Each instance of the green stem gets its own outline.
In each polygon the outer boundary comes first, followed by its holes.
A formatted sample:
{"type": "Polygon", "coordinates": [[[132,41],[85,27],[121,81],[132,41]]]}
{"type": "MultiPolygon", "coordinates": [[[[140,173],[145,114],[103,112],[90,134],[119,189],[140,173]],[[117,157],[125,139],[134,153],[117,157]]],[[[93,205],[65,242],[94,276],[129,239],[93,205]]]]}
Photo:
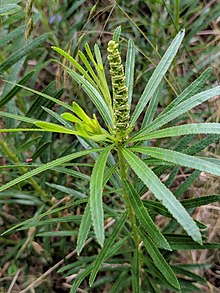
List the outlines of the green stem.
{"type": "Polygon", "coordinates": [[[133,210],[132,205],[130,201],[129,196],[126,190],[125,183],[124,185],[124,180],[126,180],[126,173],[127,169],[125,160],[121,151],[120,148],[117,148],[118,158],[119,158],[120,174],[121,179],[122,183],[122,187],[124,192],[124,196],[125,202],[127,206],[129,215],[131,221],[131,225],[134,238],[135,246],[138,247],[139,243],[139,237],[137,231],[135,215],[133,210]]]}
{"type": "MultiPolygon", "coordinates": [[[[10,149],[6,143],[0,140],[0,147],[3,151],[11,160],[12,161],[16,164],[20,164],[21,163],[17,157],[10,149]]],[[[48,194],[46,193],[45,192],[41,187],[33,178],[29,178],[28,180],[29,182],[39,194],[42,199],[44,200],[48,198],[48,194]]],[[[22,174],[24,174],[28,172],[28,169],[24,167],[20,167],[22,174]]]]}

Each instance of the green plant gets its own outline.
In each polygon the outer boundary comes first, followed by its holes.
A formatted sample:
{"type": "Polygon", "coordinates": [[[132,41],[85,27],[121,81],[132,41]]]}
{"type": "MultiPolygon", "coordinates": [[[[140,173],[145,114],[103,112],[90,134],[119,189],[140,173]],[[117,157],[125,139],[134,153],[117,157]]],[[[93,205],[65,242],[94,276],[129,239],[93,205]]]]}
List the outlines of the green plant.
{"type": "MultiPolygon", "coordinates": [[[[119,51],[120,28],[117,28],[108,46],[108,57],[112,82],[112,97],[109,89],[101,55],[98,45],[94,47],[94,57],[88,43],[85,48],[88,57],[80,50],[78,54],[83,66],[62,49],[56,47],[52,48],[68,60],[80,73],[59,62],[88,95],[99,113],[103,123],[99,122],[95,114],[92,120],[76,102],[71,106],[51,96],[28,88],[21,84],[15,86],[28,90],[62,106],[71,112],[65,112],[60,115],[48,108],[43,109],[62,124],[56,124],[0,111],[1,116],[17,119],[23,122],[34,124],[33,128],[0,129],[0,132],[53,132],[77,136],[85,150],[73,153],[37,167],[1,186],[0,192],[33,178],[33,176],[67,163],[75,159],[91,154],[95,162],[89,179],[90,195],[76,201],[63,208],[68,208],[86,203],[84,214],[81,219],[77,241],[77,253],[81,253],[86,241],[92,225],[95,233],[95,237],[101,248],[99,255],[91,260],[85,261],[88,265],[73,282],[71,292],[75,292],[82,281],[90,274],[89,285],[93,286],[98,270],[114,269],[117,273],[113,276],[113,280],[119,276],[119,281],[112,287],[111,292],[120,292],[122,284],[126,287],[132,282],[133,292],[161,292],[164,288],[176,292],[187,287],[188,292],[199,289],[191,283],[206,281],[180,265],[172,265],[168,263],[170,259],[170,251],[178,249],[192,249],[219,248],[218,244],[206,242],[200,229],[204,229],[204,225],[194,220],[190,215],[191,210],[198,206],[219,200],[218,194],[202,198],[179,201],[171,191],[158,177],[167,169],[175,170],[178,165],[220,176],[220,168],[218,162],[212,158],[193,156],[200,150],[208,146],[207,141],[201,140],[195,149],[184,149],[184,138],[175,149],[167,149],[150,145],[151,139],[167,138],[198,134],[212,134],[211,138],[217,140],[220,133],[219,123],[195,123],[164,128],[162,127],[188,111],[220,93],[220,86],[198,93],[210,74],[210,68],[190,85],[154,119],[158,102],[157,90],[180,46],[184,36],[183,30],[178,33],[151,76],[133,112],[130,111],[134,77],[135,49],[133,41],[129,39],[125,72],[123,68],[119,51]],[[108,207],[103,201],[103,195],[109,196],[117,193],[117,200],[122,202],[117,209],[108,207]],[[104,218],[113,218],[114,229],[105,241],[104,218]],[[170,219],[168,226],[160,230],[155,223],[158,213],[170,219]],[[149,102],[139,131],[135,131],[135,124],[149,102]],[[146,189],[154,195],[154,200],[140,200],[146,189]],[[130,265],[124,267],[123,262],[131,259],[130,265]],[[179,275],[188,276],[190,280],[180,277],[179,275]],[[148,278],[141,278],[141,274],[146,274],[148,278]],[[108,259],[110,266],[103,265],[108,259]],[[134,153],[142,154],[141,158],[134,153]],[[172,235],[173,230],[179,233],[172,235]]],[[[27,229],[40,223],[43,217],[58,212],[58,208],[27,220],[7,230],[3,235],[17,229],[27,229]]],[[[67,270],[69,275],[74,273],[77,265],[74,263],[62,268],[60,272],[67,270]]],[[[39,189],[39,197],[46,203],[50,202],[50,197],[39,189]]],[[[7,152],[7,146],[1,141],[2,148],[7,152]]]]}

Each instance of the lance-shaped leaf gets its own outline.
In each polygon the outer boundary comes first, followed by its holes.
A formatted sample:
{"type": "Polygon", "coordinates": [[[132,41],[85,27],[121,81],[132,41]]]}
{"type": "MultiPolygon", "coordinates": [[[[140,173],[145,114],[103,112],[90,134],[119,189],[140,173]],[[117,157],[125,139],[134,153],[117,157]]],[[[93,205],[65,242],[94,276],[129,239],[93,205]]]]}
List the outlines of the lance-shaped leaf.
{"type": "Polygon", "coordinates": [[[94,263],[92,272],[91,273],[90,279],[89,281],[91,287],[99,270],[99,269],[101,266],[105,258],[106,260],[108,253],[113,245],[124,224],[127,217],[127,212],[125,212],[120,219],[115,227],[112,233],[109,237],[107,241],[105,243],[102,249],[96,259],[94,263]]]}
{"type": "Polygon", "coordinates": [[[96,85],[93,80],[89,75],[85,69],[72,57],[66,52],[60,48],[53,46],[52,47],[53,51],[54,50],[64,57],[73,64],[73,66],[88,80],[98,91],[98,87],[97,89],[96,85]]]}
{"type": "Polygon", "coordinates": [[[90,202],[88,202],[85,209],[84,214],[82,218],[79,230],[79,233],[77,239],[77,245],[76,250],[77,248],[77,254],[79,255],[83,248],[91,226],[91,215],[90,206],[90,202]]]}
{"type": "Polygon", "coordinates": [[[47,122],[43,122],[43,121],[41,122],[36,122],[34,123],[36,126],[48,131],[61,133],[72,134],[78,134],[77,132],[60,125],[52,123],[47,122]]]}
{"type": "Polygon", "coordinates": [[[180,286],[178,281],[173,271],[160,252],[152,240],[140,230],[139,233],[140,231],[141,238],[143,242],[146,249],[153,260],[153,261],[155,265],[160,271],[171,285],[178,289],[180,289],[180,286]]]}
{"type": "Polygon", "coordinates": [[[130,39],[128,43],[128,49],[126,58],[125,73],[126,81],[126,85],[128,89],[128,102],[130,106],[132,99],[133,86],[134,80],[135,56],[135,47],[133,41],[130,39]]]}
{"type": "Polygon", "coordinates": [[[209,99],[218,95],[220,95],[220,86],[217,86],[217,87],[201,92],[182,102],[177,105],[176,107],[172,108],[168,111],[162,115],[159,116],[150,124],[137,133],[134,137],[137,135],[143,136],[142,135],[150,132],[159,128],[183,114],[200,104],[209,99]]]}
{"type": "Polygon", "coordinates": [[[136,141],[140,141],[150,139],[160,138],[177,136],[195,134],[212,134],[210,133],[216,134],[220,134],[220,123],[195,123],[197,124],[191,123],[193,124],[185,124],[183,125],[166,128],[156,131],[144,134],[144,133],[139,134],[129,140],[133,142],[136,141]]]}
{"type": "Polygon", "coordinates": [[[20,176],[4,185],[0,187],[0,192],[5,190],[34,176],[48,170],[67,162],[79,157],[81,157],[89,154],[93,152],[98,152],[104,150],[100,148],[96,148],[98,149],[90,149],[65,156],[58,159],[54,160],[26,173],[26,174],[20,176]]]}
{"type": "Polygon", "coordinates": [[[90,207],[92,218],[93,225],[95,233],[98,243],[102,246],[103,246],[104,240],[104,216],[103,211],[102,196],[103,184],[104,172],[106,164],[107,159],[111,150],[112,146],[111,146],[107,148],[100,154],[100,155],[96,161],[92,172],[90,184],[90,207]]]}
{"type": "Polygon", "coordinates": [[[189,235],[197,242],[202,243],[201,235],[199,230],[195,223],[185,209],[175,197],[172,193],[160,180],[148,166],[140,159],[134,154],[130,151],[126,149],[122,149],[123,154],[128,163],[137,175],[143,182],[152,192],[158,200],[160,200],[162,203],[168,210],[189,235]]]}
{"type": "Polygon", "coordinates": [[[129,196],[134,212],[142,227],[150,236],[157,244],[159,247],[164,249],[171,250],[169,244],[166,239],[158,229],[151,218],[147,210],[144,206],[143,203],[140,198],[139,195],[135,189],[132,185],[132,184],[127,181],[124,181],[125,186],[129,196]]]}
{"type": "Polygon", "coordinates": [[[134,125],[138,118],[140,114],[141,114],[149,100],[150,100],[155,92],[161,81],[168,69],[178,50],[183,39],[185,33],[184,30],[181,30],[174,39],[159,63],[146,86],[142,95],[139,101],[131,118],[131,125],[134,125]]]}
{"type": "Polygon", "coordinates": [[[103,119],[108,127],[113,127],[113,119],[112,115],[111,110],[105,102],[104,100],[98,91],[86,80],[81,76],[72,70],[71,69],[67,69],[68,72],[78,84],[82,85],[82,87],[91,99],[91,100],[96,107],[103,119]]]}
{"type": "Polygon", "coordinates": [[[214,175],[220,176],[220,165],[201,159],[200,158],[188,155],[178,152],[161,148],[153,147],[133,147],[132,150],[144,154],[166,161],[171,162],[175,164],[180,165],[191,168],[210,173],[214,175]]]}
{"type": "Polygon", "coordinates": [[[177,97],[159,114],[162,115],[177,105],[181,102],[185,100],[198,93],[203,86],[204,86],[206,81],[209,77],[211,73],[212,69],[210,68],[208,68],[193,82],[177,97]]]}

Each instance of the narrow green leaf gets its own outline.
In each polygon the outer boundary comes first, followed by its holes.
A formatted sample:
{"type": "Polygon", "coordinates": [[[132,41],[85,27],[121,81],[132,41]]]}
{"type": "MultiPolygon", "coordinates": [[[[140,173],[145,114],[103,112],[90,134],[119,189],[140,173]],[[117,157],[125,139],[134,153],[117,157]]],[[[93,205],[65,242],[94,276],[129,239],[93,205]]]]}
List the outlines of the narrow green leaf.
{"type": "Polygon", "coordinates": [[[66,52],[60,48],[53,46],[52,47],[53,51],[54,50],[64,57],[73,64],[76,69],[88,80],[90,84],[92,84],[94,88],[98,89],[96,85],[93,80],[84,69],[77,61],[66,52]]]}
{"type": "Polygon", "coordinates": [[[16,120],[25,122],[33,124],[39,120],[37,120],[32,118],[20,116],[21,115],[16,115],[14,114],[1,111],[0,112],[0,116],[9,118],[14,119],[16,120]]]}
{"type": "Polygon", "coordinates": [[[77,231],[67,230],[64,230],[60,231],[51,231],[41,232],[35,235],[38,237],[62,237],[73,236],[77,235],[77,231]]]}
{"type": "Polygon", "coordinates": [[[162,129],[154,132],[150,132],[150,134],[147,129],[145,132],[142,132],[134,136],[130,141],[134,142],[135,141],[140,141],[150,139],[179,136],[183,135],[198,134],[212,134],[210,133],[216,134],[220,134],[220,123],[200,123],[192,124],[194,123],[190,124],[186,124],[162,129]]]}
{"type": "Polygon", "coordinates": [[[201,75],[200,77],[199,77],[192,83],[177,97],[164,109],[160,115],[162,115],[177,105],[181,102],[185,100],[186,100],[200,91],[200,90],[204,85],[206,81],[209,77],[211,73],[212,69],[213,68],[207,68],[201,75]]]}
{"type": "Polygon", "coordinates": [[[94,152],[98,152],[104,150],[99,148],[97,149],[90,149],[65,156],[52,161],[37,168],[33,170],[32,170],[25,174],[16,178],[13,180],[0,187],[0,192],[5,190],[34,176],[48,170],[67,162],[72,160],[76,158],[84,156],[94,152]]]}
{"type": "Polygon", "coordinates": [[[0,42],[0,47],[6,46],[6,45],[12,41],[16,41],[15,40],[23,35],[24,35],[25,29],[26,25],[19,27],[11,32],[6,34],[6,35],[1,37],[0,42]]]}
{"type": "Polygon", "coordinates": [[[1,16],[13,14],[17,12],[22,9],[22,7],[16,4],[3,4],[5,5],[0,5],[0,14],[1,16]]]}
{"type": "Polygon", "coordinates": [[[118,43],[119,41],[120,36],[121,32],[121,26],[118,26],[115,30],[113,34],[112,40],[118,43]]]}
{"type": "Polygon", "coordinates": [[[192,280],[193,281],[197,281],[201,283],[206,284],[207,282],[208,281],[203,278],[191,272],[186,269],[185,269],[182,267],[175,265],[173,267],[172,265],[172,269],[176,274],[180,274],[184,276],[190,277],[192,280]]]}
{"type": "Polygon", "coordinates": [[[146,249],[150,255],[153,260],[155,265],[160,271],[171,285],[178,289],[180,289],[180,286],[178,281],[173,271],[160,252],[152,240],[140,230],[139,233],[140,231],[141,238],[143,242],[146,249]]]}
{"type": "Polygon", "coordinates": [[[198,198],[186,199],[181,201],[182,205],[186,208],[188,209],[193,208],[199,207],[205,205],[215,202],[220,201],[220,195],[211,195],[207,196],[203,196],[198,198]]]}
{"type": "Polygon", "coordinates": [[[43,129],[31,128],[11,128],[7,129],[0,129],[0,133],[8,133],[23,132],[29,132],[27,131],[32,132],[52,132],[51,130],[47,129],[48,130],[43,129]]]}
{"type": "Polygon", "coordinates": [[[181,30],[174,39],[171,44],[162,58],[160,62],[154,71],[143,92],[137,105],[134,112],[131,117],[131,125],[133,126],[144,109],[147,104],[147,103],[152,97],[168,69],[178,50],[180,46],[184,36],[185,32],[184,30],[181,30]]]}
{"type": "Polygon", "coordinates": [[[168,111],[162,115],[158,116],[152,123],[138,132],[137,135],[142,136],[142,135],[157,129],[161,127],[171,121],[190,110],[200,104],[215,96],[220,95],[220,86],[217,86],[217,87],[201,92],[182,102],[177,105],[176,107],[172,108],[168,111]]]}
{"type": "Polygon", "coordinates": [[[22,48],[18,50],[1,63],[0,68],[0,74],[9,68],[23,57],[34,51],[36,48],[48,39],[49,35],[48,33],[42,35],[30,42],[22,48]]]}
{"type": "Polygon", "coordinates": [[[92,77],[95,82],[96,82],[97,86],[100,86],[100,83],[97,77],[97,76],[94,71],[89,62],[84,53],[82,53],[79,49],[78,54],[79,56],[86,68],[92,77]]]}
{"type": "MultiPolygon", "coordinates": [[[[77,288],[79,287],[81,283],[85,278],[85,277],[89,275],[93,269],[94,265],[94,263],[93,263],[88,266],[87,266],[85,270],[80,273],[74,281],[73,285],[70,291],[70,293],[75,293],[77,288]]],[[[120,240],[111,247],[110,248],[105,256],[106,260],[107,259],[113,256],[125,242],[126,241],[127,241],[128,236],[120,240]]]]}
{"type": "Polygon", "coordinates": [[[135,59],[135,49],[134,42],[130,39],[129,38],[127,54],[126,58],[125,73],[126,81],[126,85],[128,89],[128,103],[131,104],[132,98],[133,87],[134,81],[134,77],[135,59]]]}
{"type": "Polygon", "coordinates": [[[180,203],[171,192],[160,180],[148,166],[140,159],[134,154],[130,151],[126,149],[121,149],[127,161],[131,167],[137,175],[143,182],[152,192],[158,200],[160,200],[163,204],[184,229],[195,241],[201,243],[201,235],[198,228],[191,217],[180,203]]]}
{"type": "Polygon", "coordinates": [[[175,250],[194,250],[215,249],[220,249],[220,243],[211,243],[203,242],[203,245],[199,245],[199,244],[192,241],[190,237],[186,236],[178,235],[179,234],[173,235],[168,235],[167,233],[166,237],[168,240],[172,249],[175,250]]]}
{"type": "Polygon", "coordinates": [[[58,99],[54,98],[51,96],[38,91],[32,89],[28,87],[24,86],[20,84],[16,84],[8,81],[6,80],[5,80],[7,83],[15,85],[24,89],[31,92],[36,94],[49,100],[54,102],[54,103],[58,104],[71,111],[73,111],[72,107],[67,104],[63,102],[58,99]]]}
{"type": "Polygon", "coordinates": [[[42,128],[43,130],[47,130],[53,132],[64,133],[69,134],[73,134],[75,135],[79,133],[77,132],[72,130],[57,124],[47,122],[41,121],[43,122],[35,122],[34,124],[38,127],[42,128]]]}
{"type": "Polygon", "coordinates": [[[90,184],[90,207],[93,225],[96,237],[97,240],[100,245],[103,246],[104,238],[104,216],[103,211],[102,196],[103,184],[104,172],[106,164],[107,159],[111,150],[112,146],[111,146],[107,148],[101,153],[96,161],[92,172],[90,184]]]}
{"type": "Polygon", "coordinates": [[[113,125],[113,117],[111,111],[100,94],[99,93],[92,85],[81,76],[72,70],[71,69],[67,69],[68,72],[79,85],[83,85],[81,86],[91,99],[91,100],[96,107],[103,119],[108,127],[110,126],[112,129],[113,125]]]}
{"type": "Polygon", "coordinates": [[[89,283],[91,287],[93,284],[97,274],[104,260],[105,259],[106,259],[111,247],[116,239],[121,230],[124,225],[125,221],[127,217],[127,212],[125,212],[121,217],[114,229],[112,233],[107,240],[104,245],[102,249],[98,255],[93,265],[93,268],[90,276],[89,283]]]}
{"type": "Polygon", "coordinates": [[[140,293],[140,259],[139,250],[137,246],[134,249],[132,264],[131,272],[132,276],[132,284],[133,292],[136,293],[140,293]]]}
{"type": "Polygon", "coordinates": [[[135,189],[132,185],[132,184],[127,181],[124,181],[129,197],[130,200],[136,216],[140,222],[140,223],[144,229],[157,244],[159,247],[164,249],[171,250],[169,244],[166,239],[162,234],[154,223],[149,214],[147,210],[144,206],[143,203],[140,198],[139,195],[135,189]]]}
{"type": "Polygon", "coordinates": [[[144,118],[142,123],[141,128],[145,128],[144,127],[152,122],[156,113],[159,100],[161,96],[161,90],[160,92],[161,85],[160,85],[155,92],[155,93],[151,99],[145,113],[144,118]]]}
{"type": "Polygon", "coordinates": [[[117,290],[121,287],[120,286],[123,282],[123,280],[127,274],[127,271],[125,271],[121,273],[119,277],[118,277],[116,281],[113,285],[110,292],[108,293],[117,293],[121,291],[117,290]]]}
{"type": "MultiPolygon", "coordinates": [[[[21,89],[20,87],[16,86],[14,86],[6,95],[1,98],[3,99],[0,99],[0,108],[10,101],[21,89]]],[[[32,71],[30,72],[22,78],[19,82],[19,84],[23,84],[22,85],[26,83],[33,75],[35,71],[32,71]]]]}
{"type": "Polygon", "coordinates": [[[131,150],[144,154],[166,161],[171,162],[175,164],[195,169],[209,173],[215,175],[220,176],[220,165],[201,159],[197,157],[186,155],[186,154],[174,151],[161,148],[153,147],[132,147],[131,150]]]}
{"type": "Polygon", "coordinates": [[[91,215],[90,206],[90,202],[88,202],[85,209],[84,214],[82,218],[81,222],[77,239],[77,245],[76,250],[77,248],[77,254],[79,255],[83,248],[85,244],[85,242],[91,227],[91,215]]]}

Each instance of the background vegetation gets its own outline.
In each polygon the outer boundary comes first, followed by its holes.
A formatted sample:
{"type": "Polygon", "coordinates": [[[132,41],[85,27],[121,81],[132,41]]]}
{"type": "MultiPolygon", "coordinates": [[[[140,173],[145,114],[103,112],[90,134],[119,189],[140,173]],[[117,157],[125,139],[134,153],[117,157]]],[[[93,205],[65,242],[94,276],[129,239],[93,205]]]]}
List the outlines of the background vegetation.
{"type": "MultiPolygon", "coordinates": [[[[51,49],[52,45],[62,48],[78,59],[77,50],[82,50],[87,42],[91,47],[97,42],[105,59],[106,49],[113,32],[118,25],[122,26],[120,47],[124,63],[128,39],[132,38],[136,47],[136,65],[133,102],[136,103],[155,67],[175,36],[183,27],[187,31],[181,47],[171,67],[158,91],[159,101],[158,114],[180,93],[208,67],[212,67],[212,72],[204,89],[218,85],[220,76],[219,66],[220,60],[219,42],[220,36],[220,4],[216,1],[180,1],[176,0],[166,1],[86,1],[82,0],[76,1],[18,1],[0,0],[1,26],[0,51],[0,74],[8,81],[22,84],[57,98],[69,104],[75,100],[89,113],[95,112],[85,93],[77,85],[51,58],[61,58],[51,49]]],[[[54,168],[51,172],[43,173],[26,181],[21,188],[17,187],[0,193],[0,231],[2,232],[14,225],[57,207],[63,207],[55,216],[50,215],[31,226],[27,224],[17,231],[0,237],[0,292],[64,292],[68,292],[75,277],[85,265],[89,265],[97,253],[98,245],[94,240],[85,247],[81,255],[77,256],[75,249],[79,224],[85,207],[83,203],[69,209],[65,207],[73,202],[73,198],[79,198],[88,193],[89,181],[93,160],[81,160],[68,171],[54,168]],[[41,193],[51,197],[50,203],[45,204],[43,198],[39,197],[41,193]],[[62,269],[63,264],[70,266],[62,269]]],[[[73,136],[47,133],[19,133],[13,134],[7,133],[0,136],[0,179],[2,185],[7,182],[30,170],[33,166],[41,164],[82,149],[81,145],[73,136]]],[[[31,92],[2,81],[0,105],[1,111],[43,120],[49,119],[49,108],[61,114],[61,107],[31,92]]],[[[162,181],[183,199],[220,193],[219,179],[206,173],[185,168],[175,169],[163,172],[162,181]]],[[[218,250],[178,250],[172,257],[171,263],[193,264],[202,264],[194,271],[209,282],[198,285],[202,292],[218,292],[220,284],[220,256],[218,250]]],[[[122,272],[119,279],[123,280],[123,267],[129,266],[129,252],[120,264],[120,258],[108,263],[99,276],[91,289],[86,278],[78,292],[132,292],[130,281],[122,281],[123,288],[118,287],[114,290],[116,266],[120,266],[117,270],[122,272]]],[[[219,122],[220,112],[220,99],[214,98],[175,120],[175,124],[183,122],[219,122]]],[[[207,239],[211,242],[219,242],[219,204],[213,203],[194,210],[193,217],[207,225],[207,239]]],[[[207,146],[201,152],[219,160],[220,152],[217,135],[207,136],[198,135],[193,137],[195,143],[207,139],[207,146]]],[[[0,117],[1,128],[22,127],[25,123],[6,117],[0,117]]],[[[157,147],[175,148],[179,142],[175,139],[157,140],[157,147]]],[[[114,194],[114,190],[110,189],[103,201],[112,209],[119,204],[112,196],[111,201],[109,195],[114,194]]],[[[157,224],[161,227],[166,227],[166,219],[162,216],[157,218],[157,224]]],[[[192,147],[192,136],[185,143],[185,148],[192,147]]],[[[110,222],[112,218],[105,218],[105,225],[110,222]]],[[[197,292],[197,288],[192,286],[190,292],[197,292]]],[[[108,70],[108,61],[104,65],[108,70]]],[[[66,60],[60,59],[65,64],[66,60]]]]}

